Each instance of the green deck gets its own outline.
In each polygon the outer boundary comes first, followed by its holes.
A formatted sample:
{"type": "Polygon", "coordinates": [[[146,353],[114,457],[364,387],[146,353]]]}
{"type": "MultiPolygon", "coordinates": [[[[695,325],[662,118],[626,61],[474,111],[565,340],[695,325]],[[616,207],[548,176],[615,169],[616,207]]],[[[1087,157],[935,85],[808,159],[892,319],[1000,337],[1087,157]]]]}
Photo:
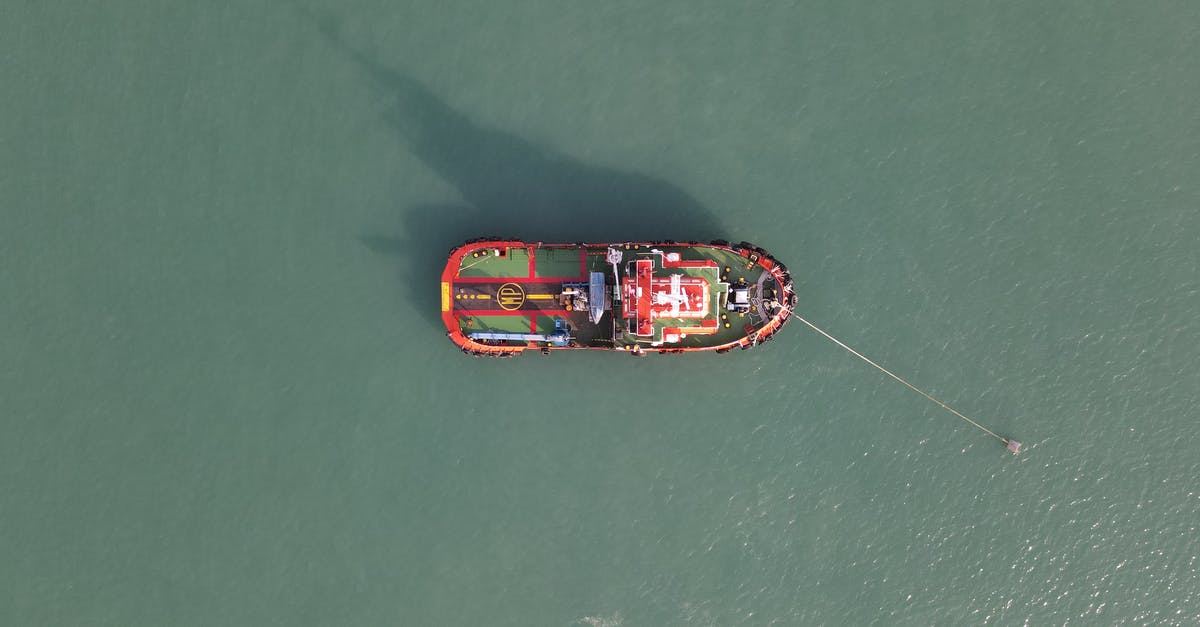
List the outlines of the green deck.
{"type": "Polygon", "coordinates": [[[580,250],[576,248],[545,248],[537,250],[535,262],[535,278],[572,278],[581,276],[580,250]]]}
{"type": "Polygon", "coordinates": [[[528,252],[523,248],[511,248],[506,250],[504,255],[499,256],[491,252],[485,256],[474,257],[468,254],[462,261],[459,273],[459,277],[495,277],[526,276],[528,271],[528,252]]]}
{"type": "MultiPolygon", "coordinates": [[[[719,325],[714,333],[690,334],[676,342],[651,347],[652,338],[635,336],[626,326],[633,321],[622,316],[624,303],[614,303],[597,324],[591,324],[586,311],[565,311],[558,298],[563,283],[586,282],[589,272],[604,272],[606,279],[606,291],[611,294],[614,286],[612,267],[606,261],[607,247],[568,246],[542,246],[535,249],[532,267],[527,247],[508,248],[498,255],[493,248],[486,254],[468,255],[462,260],[459,278],[474,280],[454,284],[452,300],[464,332],[483,331],[550,334],[556,318],[565,318],[570,322],[573,334],[581,346],[614,346],[614,315],[618,326],[615,339],[617,346],[639,346],[652,350],[714,346],[733,343],[747,335],[747,326],[757,328],[763,322],[759,315],[727,312],[719,305],[726,299],[730,283],[743,279],[754,286],[765,270],[734,252],[706,246],[654,246],[658,251],[678,253],[684,261],[713,260],[718,268],[665,268],[656,263],[654,276],[659,278],[674,274],[705,279],[709,286],[709,318],[716,316],[719,325]],[[520,285],[525,299],[516,311],[499,311],[496,291],[510,283],[520,285]]],[[[655,338],[660,337],[664,328],[699,326],[700,319],[653,318],[655,338]]],[[[622,277],[626,276],[625,267],[634,260],[650,254],[651,247],[623,249],[622,277]]]]}

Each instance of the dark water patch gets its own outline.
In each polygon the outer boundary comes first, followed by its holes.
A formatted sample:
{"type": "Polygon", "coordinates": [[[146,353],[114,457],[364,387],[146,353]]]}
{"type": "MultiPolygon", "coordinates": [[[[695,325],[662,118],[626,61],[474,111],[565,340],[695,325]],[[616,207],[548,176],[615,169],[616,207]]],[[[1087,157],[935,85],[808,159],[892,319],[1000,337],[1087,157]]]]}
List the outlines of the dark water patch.
{"type": "Polygon", "coordinates": [[[400,141],[420,160],[457,189],[465,203],[461,205],[417,205],[401,210],[402,233],[365,233],[358,238],[373,251],[401,258],[401,280],[412,289],[410,296],[432,324],[439,325],[436,283],[449,248],[469,238],[490,235],[545,242],[664,240],[706,241],[726,235],[712,212],[684,190],[658,177],[583,162],[565,153],[528,140],[513,133],[480,125],[412,76],[392,68],[344,39],[335,20],[318,20],[320,31],[332,47],[354,63],[391,104],[384,115],[400,141]]]}

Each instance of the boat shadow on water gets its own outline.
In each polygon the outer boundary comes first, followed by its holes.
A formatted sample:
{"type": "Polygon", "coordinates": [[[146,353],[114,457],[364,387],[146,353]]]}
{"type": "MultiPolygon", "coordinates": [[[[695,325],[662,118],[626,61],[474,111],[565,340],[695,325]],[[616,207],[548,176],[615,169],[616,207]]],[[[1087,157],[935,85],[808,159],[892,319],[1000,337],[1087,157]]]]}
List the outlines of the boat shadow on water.
{"type": "Polygon", "coordinates": [[[386,119],[404,145],[420,160],[458,190],[466,204],[411,206],[401,214],[401,233],[373,233],[360,236],[360,241],[375,252],[400,258],[401,282],[410,289],[408,296],[433,325],[440,327],[438,282],[448,249],[468,239],[488,235],[549,242],[656,241],[660,240],[705,241],[725,236],[716,217],[693,197],[669,182],[647,175],[587,163],[505,131],[486,128],[442,100],[419,81],[364,54],[343,40],[335,24],[325,23],[321,30],[333,46],[354,62],[389,102],[386,119]]]}

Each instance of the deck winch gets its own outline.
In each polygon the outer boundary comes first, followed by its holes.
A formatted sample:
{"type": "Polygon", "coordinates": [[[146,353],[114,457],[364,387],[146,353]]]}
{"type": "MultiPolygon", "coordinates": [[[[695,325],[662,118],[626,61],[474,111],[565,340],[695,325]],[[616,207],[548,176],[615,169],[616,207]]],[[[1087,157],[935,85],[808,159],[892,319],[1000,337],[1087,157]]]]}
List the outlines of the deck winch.
{"type": "Polygon", "coordinates": [[[749,285],[743,280],[740,279],[730,287],[727,307],[728,311],[736,313],[744,313],[750,311],[751,307],[749,291],[749,285]]]}

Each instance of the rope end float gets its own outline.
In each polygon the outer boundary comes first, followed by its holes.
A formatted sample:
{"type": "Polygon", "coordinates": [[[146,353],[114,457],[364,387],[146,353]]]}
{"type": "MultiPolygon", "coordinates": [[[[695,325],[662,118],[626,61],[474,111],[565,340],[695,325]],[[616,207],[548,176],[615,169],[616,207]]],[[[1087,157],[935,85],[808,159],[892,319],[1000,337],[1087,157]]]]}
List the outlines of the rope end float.
{"type": "Polygon", "coordinates": [[[1016,440],[1010,439],[1005,440],[1006,445],[1006,449],[1014,455],[1019,454],[1022,446],[1022,443],[1016,440]]]}

